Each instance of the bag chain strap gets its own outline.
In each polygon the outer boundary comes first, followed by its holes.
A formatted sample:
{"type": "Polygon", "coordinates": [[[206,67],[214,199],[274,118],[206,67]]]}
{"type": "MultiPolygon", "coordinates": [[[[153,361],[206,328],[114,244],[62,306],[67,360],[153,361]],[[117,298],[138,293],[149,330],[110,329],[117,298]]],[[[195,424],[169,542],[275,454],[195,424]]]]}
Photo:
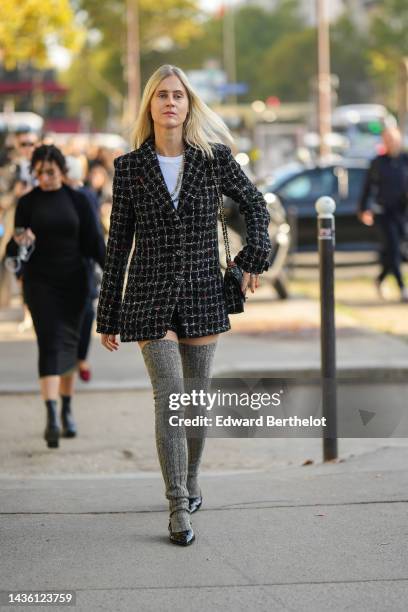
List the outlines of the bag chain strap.
{"type": "Polygon", "coordinates": [[[224,206],[223,199],[219,183],[215,176],[214,169],[214,165],[212,162],[211,168],[214,181],[216,186],[219,203],[219,208],[222,225],[223,236],[224,240],[226,256],[226,261],[227,267],[232,267],[236,265],[231,259],[230,248],[227,229],[224,212],[224,206]]]}

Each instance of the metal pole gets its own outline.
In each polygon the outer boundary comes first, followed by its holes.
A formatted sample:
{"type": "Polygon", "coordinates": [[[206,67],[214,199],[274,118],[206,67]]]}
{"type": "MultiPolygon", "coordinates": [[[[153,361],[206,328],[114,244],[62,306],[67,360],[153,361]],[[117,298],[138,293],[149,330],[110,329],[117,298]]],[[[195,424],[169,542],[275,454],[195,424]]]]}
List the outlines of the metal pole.
{"type": "MultiPolygon", "coordinates": [[[[234,8],[230,1],[229,3],[225,3],[225,10],[223,20],[223,56],[224,69],[227,75],[229,84],[236,84],[236,56],[235,29],[234,8]]],[[[237,104],[237,98],[236,94],[228,94],[227,99],[230,104],[237,104]]]]}
{"type": "Polygon", "coordinates": [[[127,0],[127,64],[126,77],[128,89],[128,97],[125,112],[124,124],[127,128],[135,120],[139,107],[141,94],[140,75],[140,62],[139,31],[138,0],[127,0]]]}
{"type": "Polygon", "coordinates": [[[327,139],[328,134],[331,132],[331,85],[330,62],[330,50],[329,23],[327,13],[327,5],[326,0],[316,0],[317,29],[318,31],[318,125],[320,140],[320,156],[324,156],[330,153],[331,149],[327,139]]]}
{"type": "Polygon", "coordinates": [[[326,418],[325,436],[323,438],[323,460],[327,461],[337,458],[337,400],[336,377],[336,345],[334,285],[335,218],[334,213],[336,206],[334,200],[328,197],[321,197],[316,202],[315,207],[318,214],[318,234],[320,269],[320,295],[321,317],[321,368],[322,390],[322,416],[326,418]]]}
{"type": "Polygon", "coordinates": [[[398,114],[399,126],[402,133],[404,136],[408,125],[407,127],[408,105],[408,57],[403,57],[400,63],[399,88],[398,86],[398,114]]]}

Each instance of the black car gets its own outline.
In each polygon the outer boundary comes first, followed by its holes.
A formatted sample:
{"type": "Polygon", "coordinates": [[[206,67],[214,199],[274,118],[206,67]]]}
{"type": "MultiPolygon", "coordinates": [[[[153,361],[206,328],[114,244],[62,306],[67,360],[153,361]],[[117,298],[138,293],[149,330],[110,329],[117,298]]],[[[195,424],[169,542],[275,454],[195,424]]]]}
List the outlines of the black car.
{"type": "MultiPolygon", "coordinates": [[[[285,210],[278,198],[270,197],[266,205],[270,217],[268,232],[272,248],[269,258],[269,269],[263,273],[263,278],[273,286],[280,299],[286,299],[289,295],[286,272],[291,244],[291,232],[285,210]]],[[[245,219],[239,211],[239,205],[227,196],[224,200],[224,208],[232,260],[246,242],[246,235],[247,231],[245,219]]],[[[225,251],[222,230],[220,226],[219,231],[219,245],[221,266],[225,268],[225,251]]]]}
{"type": "Polygon", "coordinates": [[[315,250],[317,246],[317,214],[315,208],[316,200],[322,196],[330,196],[336,203],[335,219],[336,235],[336,249],[351,251],[377,250],[379,240],[376,229],[363,225],[357,218],[358,203],[362,190],[368,165],[368,160],[358,160],[343,159],[333,162],[319,165],[307,166],[296,163],[278,169],[270,181],[261,188],[266,197],[271,193],[277,195],[291,218],[295,220],[296,250],[315,250]]]}

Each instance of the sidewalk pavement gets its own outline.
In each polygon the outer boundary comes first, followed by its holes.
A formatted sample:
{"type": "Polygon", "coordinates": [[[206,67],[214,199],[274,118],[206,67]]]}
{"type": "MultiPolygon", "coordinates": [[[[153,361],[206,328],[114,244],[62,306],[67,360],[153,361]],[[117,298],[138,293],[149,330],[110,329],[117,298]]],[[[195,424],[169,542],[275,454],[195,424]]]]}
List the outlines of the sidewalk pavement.
{"type": "MultiPolygon", "coordinates": [[[[155,447],[153,397],[140,351],[133,343],[122,344],[118,352],[110,353],[101,347],[98,338],[94,338],[91,357],[94,376],[90,384],[78,382],[74,408],[80,434],[76,439],[62,442],[57,454],[46,450],[42,435],[44,415],[36,381],[36,347],[32,332],[24,334],[26,339],[22,340],[8,319],[8,340],[0,343],[0,399],[4,426],[0,428],[0,477],[4,474],[26,477],[42,474],[117,474],[159,470],[155,447]]],[[[285,302],[260,299],[249,303],[245,317],[231,316],[233,328],[230,333],[220,335],[214,366],[214,377],[245,378],[269,377],[319,380],[320,353],[318,304],[315,300],[295,299],[285,302]]],[[[390,430],[389,436],[399,436],[398,429],[384,428],[383,417],[396,427],[404,410],[400,394],[406,394],[408,345],[397,337],[364,329],[350,316],[340,312],[337,317],[338,376],[358,378],[369,385],[375,381],[379,412],[380,432],[390,430]],[[390,407],[390,415],[384,414],[384,404],[390,407]]],[[[257,469],[321,460],[321,441],[316,438],[284,438],[248,439],[237,438],[209,439],[202,470],[257,469]]],[[[381,439],[368,437],[373,420],[369,425],[362,437],[339,439],[339,456],[344,457],[373,450],[383,443],[381,439]]],[[[359,420],[358,409],[374,410],[367,405],[369,394],[359,399],[367,387],[360,384],[354,393],[355,415],[359,420]]],[[[397,437],[386,438],[387,443],[394,444],[397,437]]]]}
{"type": "Polygon", "coordinates": [[[286,610],[308,612],[347,611],[405,611],[408,598],[407,496],[408,482],[408,448],[406,444],[399,447],[387,447],[337,463],[278,468],[268,471],[207,474],[202,475],[203,507],[191,517],[197,540],[185,549],[168,542],[168,514],[159,476],[142,474],[119,477],[84,477],[2,478],[0,504],[2,531],[0,590],[76,590],[76,610],[87,612],[186,610],[198,612],[212,610],[271,612],[286,610]]]}
{"type": "MultiPolygon", "coordinates": [[[[232,327],[229,333],[220,334],[214,364],[214,376],[234,376],[317,377],[320,370],[320,307],[317,300],[302,298],[293,298],[287,301],[271,300],[272,290],[263,286],[257,295],[250,298],[244,314],[230,316],[232,327]]],[[[385,378],[396,381],[407,380],[408,370],[408,343],[397,336],[376,332],[364,327],[349,314],[340,309],[336,314],[337,340],[337,362],[339,373],[345,376],[370,376],[374,379],[385,378]]],[[[37,392],[36,368],[37,352],[33,331],[18,333],[16,319],[20,315],[14,310],[0,316],[0,393],[18,393],[37,392]]],[[[78,382],[78,391],[141,389],[151,388],[140,351],[134,343],[122,343],[117,353],[110,353],[100,345],[99,337],[94,336],[89,359],[95,372],[92,382],[85,384],[78,382]]]]}
{"type": "MultiPolygon", "coordinates": [[[[408,597],[407,528],[408,442],[405,438],[339,440],[340,461],[322,464],[320,439],[207,439],[201,479],[204,505],[191,519],[198,538],[189,548],[176,547],[168,541],[168,510],[155,453],[151,391],[138,348],[124,343],[114,355],[102,350],[95,338],[92,349],[93,383],[80,386],[75,405],[81,434],[76,440],[63,440],[57,452],[46,449],[40,433],[43,425],[36,382],[36,347],[31,331],[19,336],[15,323],[6,317],[0,325],[0,391],[5,427],[0,428],[0,512],[2,520],[0,590],[76,590],[76,610],[90,612],[203,610],[320,612],[406,610],[408,597]]],[[[319,371],[319,306],[314,300],[298,299],[282,302],[260,299],[249,302],[245,317],[231,317],[233,330],[220,336],[213,376],[230,375],[316,376],[319,371]]],[[[407,383],[407,344],[400,338],[367,330],[341,310],[336,314],[339,373],[407,383]]]]}

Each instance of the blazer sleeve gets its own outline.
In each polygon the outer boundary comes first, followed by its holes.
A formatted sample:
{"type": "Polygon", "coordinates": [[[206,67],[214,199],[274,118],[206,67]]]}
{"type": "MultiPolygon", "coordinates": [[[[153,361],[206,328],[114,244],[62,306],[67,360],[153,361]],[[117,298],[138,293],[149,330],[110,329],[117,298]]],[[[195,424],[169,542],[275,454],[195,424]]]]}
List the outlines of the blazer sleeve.
{"type": "Polygon", "coordinates": [[[218,151],[222,193],[238,203],[240,213],[244,215],[247,231],[246,244],[240,252],[234,258],[235,263],[246,272],[260,274],[269,268],[269,257],[271,250],[271,244],[268,231],[270,216],[267,210],[265,200],[262,194],[249,179],[233,156],[230,148],[225,145],[218,145],[218,151]]]}
{"type": "Polygon", "coordinates": [[[115,158],[114,165],[112,208],[106,254],[96,318],[97,324],[97,332],[107,334],[115,335],[119,333],[119,328],[124,278],[135,231],[135,215],[130,193],[130,180],[129,169],[123,157],[115,158]]]}

